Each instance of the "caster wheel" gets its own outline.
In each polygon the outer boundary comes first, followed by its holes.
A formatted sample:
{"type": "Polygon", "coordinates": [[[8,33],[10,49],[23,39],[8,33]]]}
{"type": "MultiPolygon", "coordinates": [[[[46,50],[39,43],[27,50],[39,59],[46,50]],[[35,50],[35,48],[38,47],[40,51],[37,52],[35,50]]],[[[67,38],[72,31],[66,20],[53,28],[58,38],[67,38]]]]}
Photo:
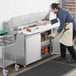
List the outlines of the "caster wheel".
{"type": "Polygon", "coordinates": [[[8,70],[4,69],[3,70],[3,76],[8,76],[8,70]]]}
{"type": "Polygon", "coordinates": [[[15,71],[18,72],[19,70],[19,65],[15,64],[15,71]]]}
{"type": "Polygon", "coordinates": [[[24,65],[24,69],[26,66],[27,65],[24,65]]]}

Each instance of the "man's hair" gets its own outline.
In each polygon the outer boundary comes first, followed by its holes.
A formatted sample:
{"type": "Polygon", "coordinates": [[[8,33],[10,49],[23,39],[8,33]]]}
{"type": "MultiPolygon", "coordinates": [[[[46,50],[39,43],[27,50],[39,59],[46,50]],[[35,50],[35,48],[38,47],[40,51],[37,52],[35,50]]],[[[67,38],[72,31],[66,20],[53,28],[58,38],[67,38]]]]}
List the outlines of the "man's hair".
{"type": "Polygon", "coordinates": [[[59,9],[59,4],[57,3],[52,3],[50,7],[53,9],[56,9],[54,8],[59,9]]]}

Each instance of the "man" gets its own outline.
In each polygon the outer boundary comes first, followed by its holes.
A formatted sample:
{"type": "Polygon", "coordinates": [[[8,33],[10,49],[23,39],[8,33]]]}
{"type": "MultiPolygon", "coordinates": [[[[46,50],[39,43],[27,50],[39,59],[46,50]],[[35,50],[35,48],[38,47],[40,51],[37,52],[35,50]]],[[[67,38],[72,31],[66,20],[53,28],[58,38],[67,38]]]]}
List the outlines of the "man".
{"type": "MultiPolygon", "coordinates": [[[[69,22],[73,23],[73,39],[76,34],[76,22],[75,21],[69,12],[64,9],[59,7],[59,4],[54,3],[51,5],[52,11],[53,13],[57,14],[57,18],[58,17],[60,21],[60,25],[56,33],[55,32],[55,37],[59,34],[61,33],[64,28],[64,25],[67,23],[71,23],[69,22]]],[[[66,58],[66,48],[67,48],[71,55],[74,60],[76,60],[76,55],[73,45],[71,46],[65,46],[64,44],[60,43],[60,48],[61,54],[61,58],[64,59],[66,58]]],[[[65,38],[66,38],[66,37],[65,36],[65,38]]]]}
{"type": "MultiPolygon", "coordinates": [[[[72,23],[73,25],[73,39],[76,34],[76,23],[74,19],[68,11],[64,9],[59,7],[59,4],[55,3],[54,2],[51,6],[51,9],[54,14],[56,14],[60,21],[60,25],[57,31],[57,32],[54,33],[54,35],[55,37],[59,35],[62,31],[64,29],[64,25],[67,23],[72,23]]],[[[60,48],[61,54],[60,58],[63,60],[67,59],[66,58],[66,48],[67,48],[71,55],[73,60],[76,60],[76,55],[75,51],[73,47],[73,45],[69,46],[63,45],[65,44],[60,43],[60,48]]],[[[47,23],[52,23],[52,21],[48,22],[50,21],[45,21],[45,25],[47,23]]]]}

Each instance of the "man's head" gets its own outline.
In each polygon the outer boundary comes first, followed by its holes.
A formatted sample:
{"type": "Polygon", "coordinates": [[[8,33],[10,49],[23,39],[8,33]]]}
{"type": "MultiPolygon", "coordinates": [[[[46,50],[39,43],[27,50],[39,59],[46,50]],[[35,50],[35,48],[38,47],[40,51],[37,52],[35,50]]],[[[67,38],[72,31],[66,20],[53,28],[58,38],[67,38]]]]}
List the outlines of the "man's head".
{"type": "Polygon", "coordinates": [[[55,3],[51,4],[51,9],[53,13],[57,14],[59,10],[59,4],[55,3]]]}

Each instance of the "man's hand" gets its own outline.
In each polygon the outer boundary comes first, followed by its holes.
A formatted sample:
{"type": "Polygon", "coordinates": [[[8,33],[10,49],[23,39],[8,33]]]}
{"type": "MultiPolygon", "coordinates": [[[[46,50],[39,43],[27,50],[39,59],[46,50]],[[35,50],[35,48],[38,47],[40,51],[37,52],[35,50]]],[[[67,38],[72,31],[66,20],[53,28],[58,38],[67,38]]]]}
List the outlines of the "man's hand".
{"type": "Polygon", "coordinates": [[[56,37],[60,34],[57,32],[56,32],[54,33],[54,37],[56,37]]]}
{"type": "Polygon", "coordinates": [[[59,34],[60,33],[56,32],[47,36],[52,39],[56,38],[59,34]]]}
{"type": "Polygon", "coordinates": [[[45,21],[45,24],[51,24],[51,22],[49,21],[45,21]]]}
{"type": "Polygon", "coordinates": [[[52,23],[49,21],[39,21],[39,25],[46,25],[52,23]]]}

